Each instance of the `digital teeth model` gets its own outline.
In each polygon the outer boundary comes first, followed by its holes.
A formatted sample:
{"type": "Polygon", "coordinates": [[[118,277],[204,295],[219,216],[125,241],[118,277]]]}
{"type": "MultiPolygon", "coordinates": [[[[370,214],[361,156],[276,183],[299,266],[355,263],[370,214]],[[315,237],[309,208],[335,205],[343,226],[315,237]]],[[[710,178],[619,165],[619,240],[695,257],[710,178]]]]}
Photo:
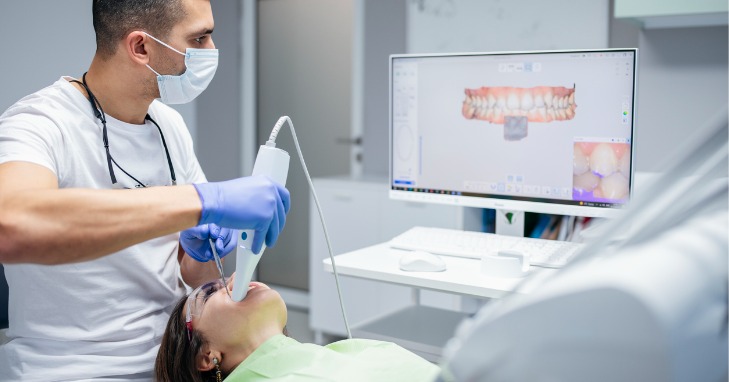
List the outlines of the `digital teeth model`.
{"type": "Polygon", "coordinates": [[[590,142],[576,142],[573,149],[573,193],[576,200],[597,201],[606,199],[615,200],[622,200],[627,198],[629,193],[630,163],[630,144],[624,143],[590,142]]]}
{"type": "Polygon", "coordinates": [[[528,122],[541,122],[564,121],[573,119],[576,113],[575,94],[576,85],[571,88],[541,86],[529,88],[507,87],[483,87],[476,89],[465,89],[466,96],[462,108],[462,113],[465,118],[481,120],[496,124],[504,124],[504,139],[511,141],[520,140],[527,136],[528,122]]]}

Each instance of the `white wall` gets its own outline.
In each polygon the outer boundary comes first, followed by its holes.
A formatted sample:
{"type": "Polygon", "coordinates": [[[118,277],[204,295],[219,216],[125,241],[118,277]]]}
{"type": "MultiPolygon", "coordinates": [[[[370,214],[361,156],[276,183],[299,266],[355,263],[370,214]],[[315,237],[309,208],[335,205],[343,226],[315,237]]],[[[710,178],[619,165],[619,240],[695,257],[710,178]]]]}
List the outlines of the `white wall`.
{"type": "Polygon", "coordinates": [[[0,71],[3,75],[2,91],[0,91],[0,110],[4,110],[22,97],[49,85],[63,75],[69,75],[79,78],[88,66],[95,52],[95,43],[91,17],[91,6],[89,1],[79,0],[54,1],[49,0],[4,1],[0,6],[0,33],[8,39],[0,64],[0,71]]]}
{"type": "Polygon", "coordinates": [[[408,30],[407,43],[408,53],[477,52],[531,50],[596,48],[606,48],[608,43],[609,0],[554,0],[544,1],[526,0],[494,1],[472,0],[419,0],[408,2],[408,30]]]}
{"type": "MultiPolygon", "coordinates": [[[[0,33],[9,39],[0,62],[0,71],[3,75],[3,82],[0,94],[0,112],[6,109],[22,97],[41,89],[51,84],[62,76],[69,76],[80,78],[87,69],[94,55],[96,46],[91,13],[91,2],[87,0],[13,0],[0,3],[0,33]]],[[[195,104],[175,106],[185,118],[194,138],[196,129],[195,104]]]]}
{"type": "Polygon", "coordinates": [[[687,138],[713,115],[728,104],[728,48],[727,27],[712,27],[659,29],[641,30],[639,36],[639,65],[638,101],[636,114],[635,157],[637,171],[658,171],[665,158],[681,145],[687,138]]]}

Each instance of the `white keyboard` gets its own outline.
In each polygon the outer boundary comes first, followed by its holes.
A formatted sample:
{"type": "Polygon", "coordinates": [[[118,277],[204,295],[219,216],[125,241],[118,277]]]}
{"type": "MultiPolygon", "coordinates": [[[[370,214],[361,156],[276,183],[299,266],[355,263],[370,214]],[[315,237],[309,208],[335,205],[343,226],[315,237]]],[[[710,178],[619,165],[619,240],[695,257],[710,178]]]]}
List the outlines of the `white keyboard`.
{"type": "Polygon", "coordinates": [[[530,264],[543,267],[556,268],[562,267],[569,262],[583,245],[579,243],[499,235],[487,233],[449,229],[425,227],[414,227],[392,239],[389,244],[391,248],[410,250],[421,250],[442,255],[480,259],[484,254],[493,253],[505,249],[516,250],[528,256],[530,264]]]}

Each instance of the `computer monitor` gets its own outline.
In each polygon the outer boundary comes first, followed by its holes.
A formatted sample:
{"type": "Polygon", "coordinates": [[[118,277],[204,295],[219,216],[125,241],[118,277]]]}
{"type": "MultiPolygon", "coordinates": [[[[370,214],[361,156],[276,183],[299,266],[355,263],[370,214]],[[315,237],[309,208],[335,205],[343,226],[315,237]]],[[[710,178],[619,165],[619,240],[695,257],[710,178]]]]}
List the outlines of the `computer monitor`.
{"type": "Polygon", "coordinates": [[[636,97],[637,49],[590,50],[439,54],[400,54],[390,56],[390,198],[506,210],[595,217],[610,217],[630,199],[633,184],[634,116],[636,97]]]}

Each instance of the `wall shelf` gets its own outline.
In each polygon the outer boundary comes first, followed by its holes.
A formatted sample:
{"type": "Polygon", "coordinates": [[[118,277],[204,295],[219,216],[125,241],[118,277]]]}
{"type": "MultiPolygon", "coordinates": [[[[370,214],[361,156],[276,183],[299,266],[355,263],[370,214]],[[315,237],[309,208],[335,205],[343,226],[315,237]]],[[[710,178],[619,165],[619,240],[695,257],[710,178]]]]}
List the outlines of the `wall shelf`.
{"type": "Polygon", "coordinates": [[[676,1],[650,0],[616,0],[614,15],[616,19],[630,20],[639,24],[646,29],[671,28],[716,26],[727,25],[729,16],[729,6],[725,0],[696,0],[680,2],[676,1]]]}

